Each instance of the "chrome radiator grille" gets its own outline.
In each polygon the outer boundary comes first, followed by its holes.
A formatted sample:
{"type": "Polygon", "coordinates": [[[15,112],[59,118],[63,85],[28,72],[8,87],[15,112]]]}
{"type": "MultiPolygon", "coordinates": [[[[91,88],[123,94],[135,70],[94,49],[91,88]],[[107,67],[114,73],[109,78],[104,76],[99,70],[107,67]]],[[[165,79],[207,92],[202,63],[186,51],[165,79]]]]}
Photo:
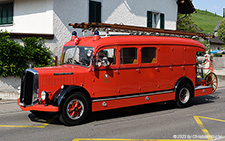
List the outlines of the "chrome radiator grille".
{"type": "Polygon", "coordinates": [[[32,69],[28,69],[23,73],[21,83],[20,100],[20,105],[23,106],[30,106],[36,103],[38,98],[38,72],[32,69]]]}

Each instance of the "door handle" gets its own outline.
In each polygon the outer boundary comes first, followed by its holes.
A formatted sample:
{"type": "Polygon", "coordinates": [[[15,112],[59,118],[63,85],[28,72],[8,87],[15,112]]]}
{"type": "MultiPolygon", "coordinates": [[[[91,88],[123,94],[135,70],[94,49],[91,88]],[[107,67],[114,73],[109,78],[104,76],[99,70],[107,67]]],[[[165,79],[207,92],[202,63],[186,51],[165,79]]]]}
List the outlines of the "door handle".
{"type": "Polygon", "coordinates": [[[140,69],[138,69],[140,68],[136,69],[136,72],[140,73],[140,69]]]}
{"type": "Polygon", "coordinates": [[[117,70],[113,72],[115,72],[115,74],[119,74],[119,71],[117,70]]]}

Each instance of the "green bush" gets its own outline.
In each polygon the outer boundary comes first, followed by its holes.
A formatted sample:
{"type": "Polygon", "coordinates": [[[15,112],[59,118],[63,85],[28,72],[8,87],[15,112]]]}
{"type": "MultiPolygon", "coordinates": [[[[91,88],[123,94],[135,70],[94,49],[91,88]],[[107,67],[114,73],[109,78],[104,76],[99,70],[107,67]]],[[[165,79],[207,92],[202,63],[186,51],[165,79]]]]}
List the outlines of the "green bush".
{"type": "Polygon", "coordinates": [[[214,54],[214,57],[222,57],[222,54],[214,54]]]}
{"type": "Polygon", "coordinates": [[[1,32],[0,35],[0,76],[6,77],[7,76],[21,76],[22,72],[29,66],[29,63],[33,63],[34,68],[35,67],[39,67],[48,66],[54,65],[54,60],[49,49],[44,46],[45,42],[42,38],[29,37],[23,38],[22,39],[23,45],[22,45],[15,41],[11,39],[10,38],[10,34],[6,32],[1,32]]]}
{"type": "Polygon", "coordinates": [[[45,47],[45,42],[42,38],[28,37],[26,38],[22,38],[22,42],[24,43],[24,53],[26,54],[26,58],[29,62],[28,63],[32,62],[34,67],[41,67],[54,65],[54,59],[52,58],[50,49],[45,47]]]}

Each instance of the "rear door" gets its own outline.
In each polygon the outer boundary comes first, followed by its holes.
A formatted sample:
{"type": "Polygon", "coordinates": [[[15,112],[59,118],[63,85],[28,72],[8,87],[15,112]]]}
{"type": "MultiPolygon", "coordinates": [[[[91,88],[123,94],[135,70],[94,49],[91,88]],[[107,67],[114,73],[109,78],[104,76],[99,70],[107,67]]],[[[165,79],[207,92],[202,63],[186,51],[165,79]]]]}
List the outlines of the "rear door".
{"type": "Polygon", "coordinates": [[[162,46],[158,46],[158,64],[159,66],[157,71],[158,73],[158,86],[157,86],[159,90],[164,90],[171,89],[173,88],[172,77],[173,68],[172,59],[172,50],[173,50],[171,46],[165,45],[160,45],[162,46]]]}
{"type": "Polygon", "coordinates": [[[157,48],[153,46],[143,46],[141,49],[141,60],[140,77],[140,84],[141,92],[145,92],[156,91],[159,89],[157,87],[158,83],[158,72],[157,67],[158,69],[157,56],[157,48]]]}
{"type": "Polygon", "coordinates": [[[139,84],[139,76],[140,72],[138,56],[138,51],[137,47],[133,46],[122,46],[124,47],[120,47],[119,56],[120,65],[118,69],[117,71],[116,69],[116,73],[118,77],[118,94],[121,95],[132,94],[137,93],[140,91],[139,84]]]}

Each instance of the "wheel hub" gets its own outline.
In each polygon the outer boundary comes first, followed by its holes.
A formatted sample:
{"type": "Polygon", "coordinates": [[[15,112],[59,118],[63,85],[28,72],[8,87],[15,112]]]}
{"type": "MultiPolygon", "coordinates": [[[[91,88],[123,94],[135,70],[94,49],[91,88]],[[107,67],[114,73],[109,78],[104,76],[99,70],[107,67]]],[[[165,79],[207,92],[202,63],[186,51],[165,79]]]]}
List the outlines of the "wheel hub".
{"type": "Polygon", "coordinates": [[[84,111],[84,106],[82,102],[79,100],[75,99],[73,100],[72,100],[68,103],[67,108],[67,114],[70,118],[74,120],[79,119],[82,115],[84,111]]]}
{"type": "Polygon", "coordinates": [[[179,96],[181,103],[185,104],[186,103],[189,101],[190,97],[190,93],[187,88],[183,88],[180,92],[180,96],[179,96]]]}

